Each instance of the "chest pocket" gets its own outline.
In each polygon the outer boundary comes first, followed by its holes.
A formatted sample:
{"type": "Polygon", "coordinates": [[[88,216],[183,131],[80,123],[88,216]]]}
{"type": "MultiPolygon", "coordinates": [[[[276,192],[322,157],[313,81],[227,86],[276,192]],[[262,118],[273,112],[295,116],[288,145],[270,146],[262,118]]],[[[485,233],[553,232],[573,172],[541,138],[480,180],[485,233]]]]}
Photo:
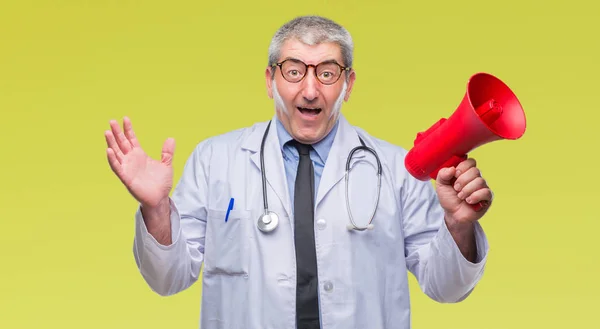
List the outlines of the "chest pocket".
{"type": "Polygon", "coordinates": [[[226,223],[225,219],[227,212],[223,210],[208,209],[208,214],[205,247],[204,272],[213,274],[244,275],[248,273],[249,261],[249,211],[241,210],[231,210],[226,223]]]}

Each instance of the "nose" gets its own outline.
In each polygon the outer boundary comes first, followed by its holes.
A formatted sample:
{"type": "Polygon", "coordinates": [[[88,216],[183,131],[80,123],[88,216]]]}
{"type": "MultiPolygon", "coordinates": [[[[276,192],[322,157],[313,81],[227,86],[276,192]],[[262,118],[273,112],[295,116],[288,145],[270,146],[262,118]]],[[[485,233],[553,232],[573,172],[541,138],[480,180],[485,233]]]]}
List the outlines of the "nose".
{"type": "Polygon", "coordinates": [[[308,102],[314,101],[318,96],[319,92],[318,87],[319,82],[314,74],[314,70],[309,68],[307,75],[302,82],[303,83],[302,94],[303,98],[308,102]]]}

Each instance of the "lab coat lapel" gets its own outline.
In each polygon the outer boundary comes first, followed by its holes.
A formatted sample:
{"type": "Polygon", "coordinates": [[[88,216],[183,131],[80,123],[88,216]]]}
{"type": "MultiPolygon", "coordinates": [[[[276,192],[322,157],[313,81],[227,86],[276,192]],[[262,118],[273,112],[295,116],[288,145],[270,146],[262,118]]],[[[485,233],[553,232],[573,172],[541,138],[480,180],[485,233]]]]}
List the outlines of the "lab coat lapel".
{"type": "MultiPolygon", "coordinates": [[[[346,164],[348,156],[353,148],[361,145],[356,131],[347,121],[344,116],[340,114],[338,130],[328,156],[322,175],[315,204],[318,207],[320,203],[331,189],[344,178],[346,164]]],[[[364,157],[364,151],[360,150],[354,153],[352,163],[356,160],[364,157]]]]}
{"type": "MultiPolygon", "coordinates": [[[[264,157],[265,173],[268,186],[272,188],[282,204],[288,217],[291,213],[290,198],[287,186],[286,175],[276,129],[274,118],[269,128],[268,136],[265,142],[264,157]]],[[[260,174],[261,167],[260,156],[260,148],[264,133],[268,123],[268,122],[257,126],[244,143],[242,147],[249,150],[254,153],[250,157],[260,174]]],[[[277,200],[268,199],[269,206],[272,210],[273,203],[277,200]]],[[[262,195],[262,185],[260,189],[262,195]]]]}

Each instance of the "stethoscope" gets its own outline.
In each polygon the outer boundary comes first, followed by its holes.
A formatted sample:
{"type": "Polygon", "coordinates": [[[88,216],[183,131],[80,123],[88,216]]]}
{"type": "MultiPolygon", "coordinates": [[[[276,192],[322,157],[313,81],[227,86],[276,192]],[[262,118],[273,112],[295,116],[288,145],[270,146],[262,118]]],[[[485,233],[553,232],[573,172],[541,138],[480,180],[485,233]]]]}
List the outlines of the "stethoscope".
{"type": "MultiPolygon", "coordinates": [[[[347,158],[345,173],[345,196],[347,209],[351,223],[347,225],[347,230],[356,230],[358,231],[371,230],[375,227],[372,223],[379,202],[381,187],[381,182],[382,168],[379,157],[373,149],[366,146],[363,140],[359,137],[361,145],[356,147],[351,150],[347,158]],[[357,226],[352,215],[349,202],[348,187],[351,158],[357,150],[364,150],[371,153],[377,161],[377,196],[376,201],[368,222],[367,226],[357,226]]],[[[259,230],[265,233],[269,233],[276,229],[279,223],[279,216],[274,212],[269,210],[268,206],[265,168],[264,161],[264,149],[265,143],[271,123],[270,121],[262,137],[260,153],[260,158],[262,179],[262,183],[264,210],[263,215],[258,219],[257,226],[259,230]]]]}

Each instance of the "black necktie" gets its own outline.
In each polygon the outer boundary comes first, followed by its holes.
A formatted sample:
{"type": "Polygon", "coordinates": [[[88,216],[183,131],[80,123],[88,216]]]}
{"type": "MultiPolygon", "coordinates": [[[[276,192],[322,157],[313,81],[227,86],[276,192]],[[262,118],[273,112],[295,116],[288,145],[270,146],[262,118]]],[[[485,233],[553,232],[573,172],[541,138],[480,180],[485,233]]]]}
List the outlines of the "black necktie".
{"type": "Polygon", "coordinates": [[[319,317],[318,290],[317,269],[315,245],[314,230],[314,171],[312,162],[309,155],[309,151],[313,148],[309,145],[305,145],[294,141],[292,143],[297,149],[300,156],[295,184],[294,203],[295,240],[297,269],[296,310],[297,329],[316,329],[320,328],[319,317]]]}

